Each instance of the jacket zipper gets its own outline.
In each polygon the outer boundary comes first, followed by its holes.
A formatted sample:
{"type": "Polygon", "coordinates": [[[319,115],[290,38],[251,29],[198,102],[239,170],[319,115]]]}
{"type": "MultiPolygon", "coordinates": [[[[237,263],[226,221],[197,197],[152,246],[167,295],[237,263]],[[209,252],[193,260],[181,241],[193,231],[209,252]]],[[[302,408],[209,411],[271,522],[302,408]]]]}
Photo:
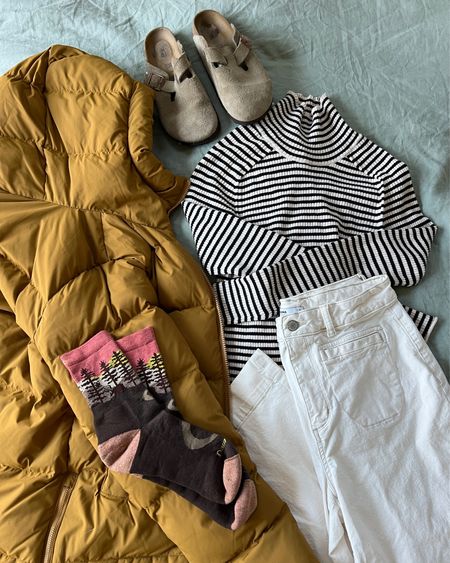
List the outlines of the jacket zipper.
{"type": "Polygon", "coordinates": [[[224,335],[224,329],[222,313],[218,301],[216,293],[213,287],[211,285],[211,290],[213,294],[215,305],[217,312],[218,321],[219,327],[219,332],[222,354],[225,370],[224,378],[225,380],[224,392],[225,396],[225,414],[230,418],[230,383],[229,366],[225,342],[224,335]]]}
{"type": "Polygon", "coordinates": [[[78,475],[72,473],[67,475],[63,482],[59,495],[56,507],[50,526],[44,552],[43,563],[51,563],[53,559],[54,550],[56,539],[65,511],[76,481],[78,475]]]}
{"type": "Polygon", "coordinates": [[[217,313],[218,325],[223,363],[225,368],[224,373],[224,399],[225,403],[224,407],[224,411],[227,417],[230,418],[230,384],[229,367],[224,336],[224,326],[222,314],[219,302],[218,301],[216,293],[211,283],[201,267],[201,271],[207,283],[210,292],[214,300],[215,306],[217,313]]]}

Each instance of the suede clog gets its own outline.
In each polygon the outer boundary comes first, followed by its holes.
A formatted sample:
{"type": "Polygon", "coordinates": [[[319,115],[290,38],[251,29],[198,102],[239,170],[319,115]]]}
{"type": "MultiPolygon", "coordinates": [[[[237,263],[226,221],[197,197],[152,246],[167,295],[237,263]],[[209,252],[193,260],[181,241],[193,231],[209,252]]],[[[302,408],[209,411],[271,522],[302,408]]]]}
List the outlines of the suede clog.
{"type": "Polygon", "coordinates": [[[146,83],[156,91],[155,101],[162,126],[171,137],[180,142],[191,144],[200,144],[210,139],[216,132],[219,126],[218,117],[204,88],[193,68],[181,44],[169,29],[161,27],[153,30],[147,35],[145,43],[145,50],[147,62],[146,83]]]}
{"type": "Polygon", "coordinates": [[[195,16],[193,24],[193,39],[205,67],[214,85],[219,98],[224,108],[233,120],[239,123],[250,123],[259,119],[265,114],[272,104],[272,82],[262,65],[252,50],[251,43],[249,39],[237,31],[233,24],[228,21],[223,15],[213,10],[204,10],[195,16]]]}

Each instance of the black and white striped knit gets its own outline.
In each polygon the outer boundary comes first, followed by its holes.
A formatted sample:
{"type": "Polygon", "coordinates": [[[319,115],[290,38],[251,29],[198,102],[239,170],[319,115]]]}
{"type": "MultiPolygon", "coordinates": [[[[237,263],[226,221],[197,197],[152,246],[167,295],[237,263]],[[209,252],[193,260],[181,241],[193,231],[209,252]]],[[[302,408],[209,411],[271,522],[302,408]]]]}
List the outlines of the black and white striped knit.
{"type": "MultiPolygon", "coordinates": [[[[394,286],[410,286],[418,283],[424,274],[428,256],[437,228],[422,212],[416,198],[407,166],[348,125],[325,94],[317,99],[290,92],[256,124],[238,127],[215,145],[198,164],[191,177],[191,186],[182,206],[191,228],[201,262],[208,273],[216,278],[215,289],[224,317],[224,330],[231,376],[236,375],[257,347],[279,362],[274,319],[278,314],[279,300],[360,273],[368,277],[386,272],[394,286]]],[[[423,313],[406,308],[426,340],[437,319],[423,313]]]]}

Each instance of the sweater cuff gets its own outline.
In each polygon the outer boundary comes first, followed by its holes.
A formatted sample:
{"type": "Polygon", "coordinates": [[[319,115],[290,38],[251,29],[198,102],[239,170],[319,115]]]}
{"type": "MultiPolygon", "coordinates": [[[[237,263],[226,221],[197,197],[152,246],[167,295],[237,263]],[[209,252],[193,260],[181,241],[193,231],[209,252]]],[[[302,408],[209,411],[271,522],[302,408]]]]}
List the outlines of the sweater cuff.
{"type": "Polygon", "coordinates": [[[430,315],[414,309],[408,306],[402,305],[415,324],[423,339],[427,342],[437,323],[438,317],[430,315]]]}

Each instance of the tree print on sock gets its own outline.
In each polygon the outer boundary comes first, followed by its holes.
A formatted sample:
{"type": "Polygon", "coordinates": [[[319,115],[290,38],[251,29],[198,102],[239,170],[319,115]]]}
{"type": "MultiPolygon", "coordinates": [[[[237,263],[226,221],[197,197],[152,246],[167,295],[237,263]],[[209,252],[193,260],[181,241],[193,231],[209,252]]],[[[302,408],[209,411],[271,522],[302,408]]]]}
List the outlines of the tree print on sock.
{"type": "Polygon", "coordinates": [[[139,381],[130,363],[127,358],[121,350],[117,350],[113,352],[109,365],[110,370],[114,370],[113,373],[117,374],[115,380],[117,385],[121,384],[125,387],[129,387],[138,385],[139,381]]]}
{"type": "Polygon", "coordinates": [[[139,378],[142,382],[145,382],[146,386],[149,391],[152,384],[152,375],[151,370],[148,364],[149,363],[145,363],[144,358],[140,358],[136,365],[136,373],[139,378]]]}
{"type": "Polygon", "coordinates": [[[94,405],[99,403],[108,401],[112,395],[104,386],[99,384],[99,378],[91,371],[85,368],[81,368],[80,373],[82,379],[78,385],[80,389],[86,397],[90,405],[94,405]]]}
{"type": "Polygon", "coordinates": [[[91,406],[108,401],[114,397],[117,393],[123,391],[123,388],[129,388],[138,385],[140,381],[122,350],[117,350],[112,353],[110,360],[107,362],[103,359],[97,364],[99,367],[98,374],[85,367],[80,368],[81,381],[79,381],[78,386],[87,399],[91,406]]]}
{"type": "Polygon", "coordinates": [[[166,376],[163,361],[160,353],[154,353],[146,363],[142,357],[136,362],[136,373],[140,380],[144,382],[149,390],[151,388],[159,393],[167,394],[170,389],[169,383],[166,376]]]}
{"type": "Polygon", "coordinates": [[[151,367],[152,377],[152,381],[154,382],[154,386],[157,390],[159,392],[166,394],[170,389],[169,383],[166,374],[161,354],[159,353],[155,353],[150,357],[149,363],[151,367]]]}
{"type": "Polygon", "coordinates": [[[110,363],[106,363],[105,361],[101,361],[100,364],[101,372],[100,376],[103,384],[107,384],[110,388],[116,387],[118,383],[117,381],[117,377],[114,373],[115,369],[110,363]]]}

